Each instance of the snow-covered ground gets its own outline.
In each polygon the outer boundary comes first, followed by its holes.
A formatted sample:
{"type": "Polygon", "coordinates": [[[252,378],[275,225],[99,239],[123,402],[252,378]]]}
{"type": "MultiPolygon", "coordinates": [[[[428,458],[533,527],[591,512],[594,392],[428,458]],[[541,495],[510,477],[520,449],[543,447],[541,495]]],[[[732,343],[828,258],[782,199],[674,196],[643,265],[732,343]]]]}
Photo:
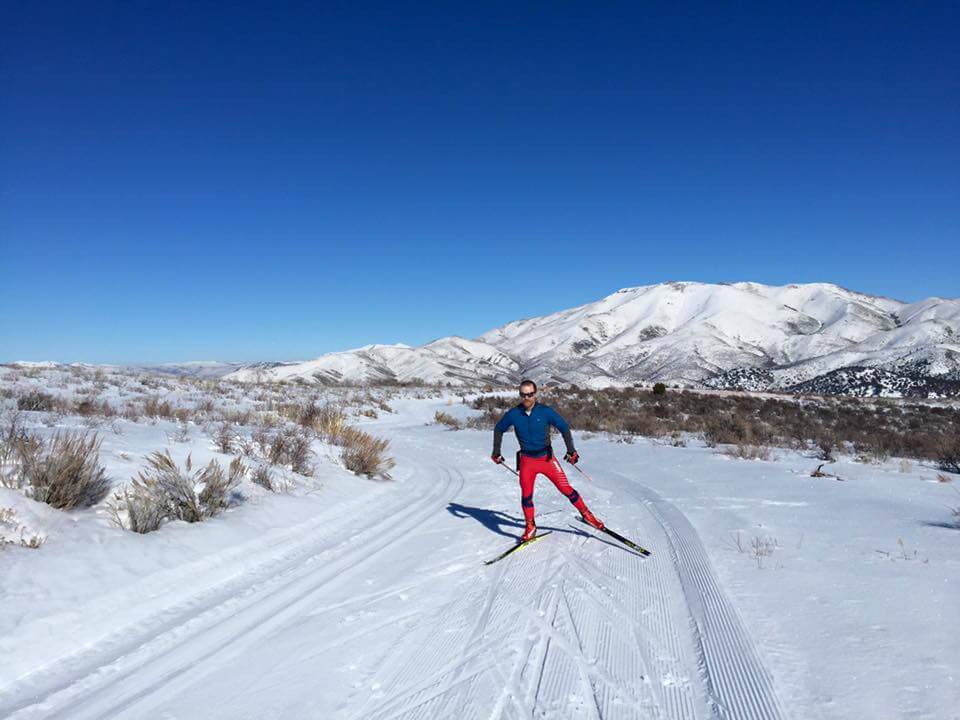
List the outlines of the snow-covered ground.
{"type": "MultiPolygon", "coordinates": [[[[472,430],[452,431],[431,422],[436,409],[461,417],[473,413],[457,399],[391,398],[392,413],[357,420],[366,431],[389,439],[397,465],[390,483],[359,478],[340,467],[335,450],[318,443],[315,478],[299,478],[289,493],[272,494],[244,486],[247,501],[203,524],[171,523],[143,537],[111,526],[105,508],[64,513],[0,488],[0,507],[14,508],[24,526],[47,537],[39,550],[10,546],[0,553],[0,717],[9,718],[736,718],[959,718],[960,710],[960,537],[949,508],[960,504],[955,484],[937,482],[934,468],[892,460],[877,466],[842,460],[829,468],[845,480],[809,477],[817,460],[777,449],[771,462],[734,460],[691,439],[688,448],[575,434],[589,480],[571,469],[571,480],[600,518],[653,551],[646,560],[584,529],[566,500],[542,477],[536,495],[540,527],[554,533],[497,565],[482,563],[510,545],[521,530],[519,492],[513,475],[489,462],[490,433],[472,430]]],[[[169,446],[176,460],[227,460],[199,430],[173,441],[178,425],[165,420],[153,425],[117,419],[117,432],[105,431],[101,458],[113,478],[133,477],[147,452],[169,446]]]]}

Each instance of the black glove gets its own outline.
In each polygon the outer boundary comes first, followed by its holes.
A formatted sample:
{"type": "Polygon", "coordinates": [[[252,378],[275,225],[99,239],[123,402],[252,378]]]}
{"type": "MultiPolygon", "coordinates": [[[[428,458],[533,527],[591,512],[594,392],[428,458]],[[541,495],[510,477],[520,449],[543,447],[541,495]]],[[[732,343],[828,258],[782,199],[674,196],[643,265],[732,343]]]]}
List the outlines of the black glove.
{"type": "Polygon", "coordinates": [[[564,457],[565,460],[570,463],[575,465],[579,459],[579,454],[575,451],[571,452],[567,452],[564,457]]]}
{"type": "Polygon", "coordinates": [[[495,453],[491,455],[491,457],[492,461],[497,464],[501,464],[504,463],[504,457],[497,453],[495,453]]]}

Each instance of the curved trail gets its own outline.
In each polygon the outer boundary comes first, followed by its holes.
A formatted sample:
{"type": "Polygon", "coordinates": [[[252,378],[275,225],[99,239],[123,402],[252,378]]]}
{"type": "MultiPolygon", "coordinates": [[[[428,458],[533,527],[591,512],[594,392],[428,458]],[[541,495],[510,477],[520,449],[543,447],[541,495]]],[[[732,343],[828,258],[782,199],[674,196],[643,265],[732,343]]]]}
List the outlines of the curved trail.
{"type": "MultiPolygon", "coordinates": [[[[513,483],[491,483],[489,468],[477,469],[452,443],[448,463],[436,448],[447,439],[439,430],[397,421],[390,429],[398,460],[413,471],[406,480],[242,547],[243,571],[190,593],[161,594],[135,625],[117,629],[88,647],[47,663],[0,692],[0,718],[69,718],[335,718],[339,720],[415,720],[489,718],[624,719],[645,718],[779,720],[785,713],[752,641],[717,580],[695,530],[679,510],[647,488],[614,473],[605,473],[605,484],[588,487],[591,497],[608,499],[603,514],[611,526],[636,537],[654,553],[645,560],[571,523],[573,511],[545,485],[540,492],[540,528],[554,530],[550,537],[491,567],[481,565],[518,535],[513,483]],[[363,517],[362,532],[351,529],[356,517],[363,517]]],[[[204,567],[197,563],[172,577],[184,584],[204,567]]]]}
{"type": "MultiPolygon", "coordinates": [[[[236,652],[256,641],[335,579],[344,580],[344,574],[354,571],[448,503],[464,484],[461,475],[440,471],[446,478],[433,492],[412,502],[393,503],[384,508],[379,522],[367,523],[363,532],[346,538],[337,534],[313,534],[293,546],[267,550],[259,565],[252,571],[166,609],[133,627],[124,628],[87,652],[70,656],[27,677],[16,690],[0,696],[0,716],[11,718],[110,718],[156,690],[171,691],[173,681],[188,672],[194,681],[198,664],[212,661],[217,652],[236,652]]],[[[311,521],[293,529],[307,534],[317,529],[317,521],[311,521]]]]}

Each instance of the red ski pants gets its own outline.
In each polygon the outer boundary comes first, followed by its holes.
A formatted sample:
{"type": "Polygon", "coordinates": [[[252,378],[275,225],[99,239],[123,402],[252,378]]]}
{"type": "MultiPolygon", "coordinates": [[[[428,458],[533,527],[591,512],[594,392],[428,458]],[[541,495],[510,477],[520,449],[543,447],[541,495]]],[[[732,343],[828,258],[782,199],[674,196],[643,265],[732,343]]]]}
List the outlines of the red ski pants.
{"type": "Polygon", "coordinates": [[[533,499],[534,486],[537,475],[542,474],[546,475],[560,492],[582,513],[586,512],[587,508],[582,498],[570,484],[565,474],[556,458],[520,456],[519,465],[519,471],[521,494],[521,503],[525,520],[529,524],[534,522],[535,510],[533,499]]]}

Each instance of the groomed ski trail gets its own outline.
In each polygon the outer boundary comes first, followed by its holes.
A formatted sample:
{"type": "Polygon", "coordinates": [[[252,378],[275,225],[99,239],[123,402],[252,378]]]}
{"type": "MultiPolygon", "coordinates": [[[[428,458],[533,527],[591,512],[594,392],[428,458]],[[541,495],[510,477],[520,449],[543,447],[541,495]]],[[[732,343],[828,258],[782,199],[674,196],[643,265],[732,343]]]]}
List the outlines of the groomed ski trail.
{"type": "Polygon", "coordinates": [[[757,720],[784,717],[784,712],[773,685],[773,681],[760,659],[755,644],[745,629],[737,612],[720,586],[697,532],[679,509],[659,496],[655,491],[638,483],[633,483],[621,475],[622,487],[641,501],[658,523],[659,529],[665,536],[673,564],[683,588],[694,638],[702,663],[704,680],[711,704],[718,717],[757,720]]]}
{"type": "Polygon", "coordinates": [[[338,717],[377,720],[427,720],[431,718],[710,718],[779,719],[785,715],[751,641],[716,582],[696,533],[679,511],[644,488],[637,506],[648,512],[642,536],[655,555],[644,560],[618,547],[615,542],[577,531],[563,532],[562,521],[550,538],[503,562],[467,595],[444,605],[397,644],[370,684],[379,689],[338,717]]]}
{"type": "MultiPolygon", "coordinates": [[[[460,474],[435,468],[432,473],[444,478],[431,493],[409,502],[388,501],[375,522],[366,520],[360,533],[316,533],[323,523],[332,523],[327,514],[282,532],[288,544],[272,548],[265,542],[255,565],[242,575],[162,609],[132,627],[123,627],[91,648],[65,656],[23,678],[13,688],[0,690],[0,717],[18,720],[32,718],[97,718],[118,717],[129,708],[131,717],[148,717],[134,712],[136,703],[161,690],[164,696],[173,691],[179,678],[193,682],[218,653],[240,653],[317,596],[330,581],[339,581],[442,508],[462,489],[463,479],[460,474]],[[303,535],[303,541],[291,539],[303,535]]],[[[369,512],[369,499],[359,506],[369,512]]]]}
{"type": "MultiPolygon", "coordinates": [[[[194,593],[161,593],[139,621],[42,665],[0,691],[0,717],[15,719],[186,718],[333,718],[337,720],[552,719],[628,720],[645,718],[779,720],[785,714],[753,642],[718,583],[696,531],[677,508],[633,480],[611,473],[585,490],[605,521],[654,552],[648,559],[624,550],[616,541],[572,526],[575,511],[542,484],[538,492],[540,528],[553,534],[491,567],[482,562],[520,532],[515,483],[496,479],[496,469],[481,464],[482,455],[445,443],[444,432],[395,417],[388,426],[398,462],[411,469],[409,478],[305,522],[248,543],[236,552],[247,559],[242,572],[194,593]],[[356,533],[349,520],[362,516],[363,530],[356,533]],[[325,688],[320,681],[335,672],[337,681],[325,688]],[[454,505],[474,514],[453,513],[454,505]]],[[[199,562],[165,579],[185,583],[204,566],[199,562]]]]}

